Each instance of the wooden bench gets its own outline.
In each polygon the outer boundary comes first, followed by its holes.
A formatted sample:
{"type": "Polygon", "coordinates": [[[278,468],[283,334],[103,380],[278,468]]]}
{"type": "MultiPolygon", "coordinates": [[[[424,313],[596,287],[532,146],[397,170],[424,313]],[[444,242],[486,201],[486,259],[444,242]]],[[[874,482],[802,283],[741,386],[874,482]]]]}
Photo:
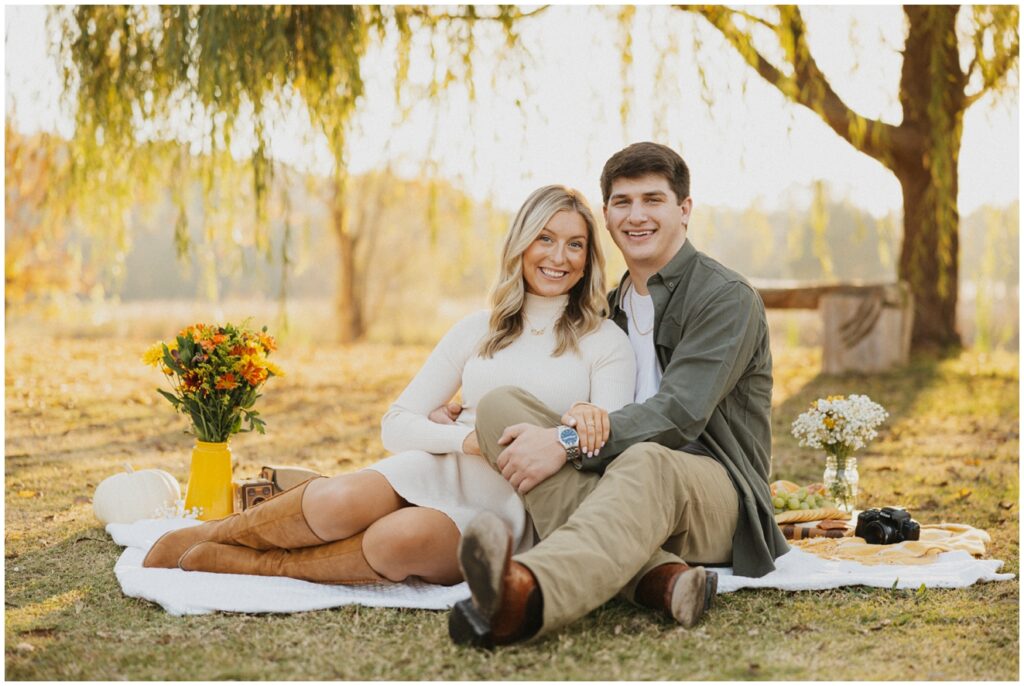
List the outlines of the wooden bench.
{"type": "Polygon", "coordinates": [[[906,363],[909,358],[911,332],[913,321],[913,299],[907,282],[873,283],[804,284],[787,287],[766,286],[757,288],[767,309],[817,309],[822,315],[824,335],[822,371],[828,374],[851,372],[881,372],[906,363]]]}

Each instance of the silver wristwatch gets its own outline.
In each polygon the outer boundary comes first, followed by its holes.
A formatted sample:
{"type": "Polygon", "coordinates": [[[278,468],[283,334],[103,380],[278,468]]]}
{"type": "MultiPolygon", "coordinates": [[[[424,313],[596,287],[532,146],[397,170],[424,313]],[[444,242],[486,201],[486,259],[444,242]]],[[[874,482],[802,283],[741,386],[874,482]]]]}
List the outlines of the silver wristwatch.
{"type": "Polygon", "coordinates": [[[556,427],[558,441],[566,451],[566,458],[567,462],[572,464],[577,470],[582,469],[582,454],[579,446],[580,442],[579,434],[574,428],[564,425],[560,425],[556,427]]]}

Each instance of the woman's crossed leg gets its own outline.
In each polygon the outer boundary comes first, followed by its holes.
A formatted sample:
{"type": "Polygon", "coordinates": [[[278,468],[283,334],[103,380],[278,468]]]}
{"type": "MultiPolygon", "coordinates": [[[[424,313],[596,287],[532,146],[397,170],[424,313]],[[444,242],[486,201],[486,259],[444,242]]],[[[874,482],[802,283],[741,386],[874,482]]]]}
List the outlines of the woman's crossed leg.
{"type": "Polygon", "coordinates": [[[316,480],[309,484],[303,499],[302,508],[308,524],[314,533],[325,541],[341,540],[365,531],[362,546],[367,563],[380,575],[392,581],[401,581],[410,576],[417,576],[430,583],[453,584],[462,580],[457,561],[457,550],[460,534],[454,522],[440,511],[429,508],[411,506],[397,494],[383,475],[373,470],[362,470],[357,472],[316,480]]]}

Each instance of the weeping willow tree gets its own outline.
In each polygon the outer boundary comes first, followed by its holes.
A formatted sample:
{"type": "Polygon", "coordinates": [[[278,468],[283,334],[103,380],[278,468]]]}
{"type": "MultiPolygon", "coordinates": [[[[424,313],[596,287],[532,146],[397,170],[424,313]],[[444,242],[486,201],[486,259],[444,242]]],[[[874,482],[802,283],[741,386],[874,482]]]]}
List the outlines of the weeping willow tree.
{"type": "Polygon", "coordinates": [[[778,6],[756,14],[723,6],[681,6],[704,17],[761,77],[791,101],[812,110],[842,138],[892,171],[901,185],[904,211],[904,229],[897,276],[909,282],[915,299],[914,348],[958,346],[960,341],[955,322],[959,264],[958,159],[965,111],[986,94],[1015,86],[1019,52],[1018,6],[976,6],[972,7],[909,5],[903,7],[907,29],[899,91],[902,119],[898,126],[860,115],[841,99],[809,50],[805,20],[798,6],[778,6]],[[961,50],[972,55],[965,68],[961,62],[961,50]],[[963,11],[962,26],[958,32],[958,15],[963,11]],[[761,42],[762,38],[774,40],[773,47],[761,42]]]}
{"type": "Polygon", "coordinates": [[[472,86],[473,26],[480,21],[503,25],[509,43],[515,43],[514,22],[530,14],[509,6],[444,10],[427,6],[82,6],[52,9],[51,17],[61,38],[57,48],[64,71],[64,92],[75,110],[75,132],[71,144],[72,176],[71,193],[77,200],[80,220],[96,235],[123,247],[130,227],[124,215],[142,189],[169,184],[180,214],[175,231],[179,253],[188,248],[189,234],[185,219],[186,190],[193,175],[198,176],[209,203],[219,175],[238,165],[231,157],[233,143],[246,139],[252,143],[248,161],[254,198],[256,245],[269,251],[266,222],[267,195],[276,165],[271,155],[270,130],[282,112],[304,108],[313,131],[325,142],[334,163],[330,183],[330,222],[337,243],[338,275],[336,299],[339,340],[349,343],[365,334],[364,306],[359,300],[359,275],[370,267],[356,259],[363,232],[352,231],[351,211],[346,201],[349,182],[346,154],[352,119],[366,91],[361,62],[372,44],[397,35],[397,60],[392,74],[398,98],[407,84],[413,35],[422,30],[442,37],[450,49],[446,57],[438,57],[425,97],[436,97],[450,83],[462,80],[472,86]]]}

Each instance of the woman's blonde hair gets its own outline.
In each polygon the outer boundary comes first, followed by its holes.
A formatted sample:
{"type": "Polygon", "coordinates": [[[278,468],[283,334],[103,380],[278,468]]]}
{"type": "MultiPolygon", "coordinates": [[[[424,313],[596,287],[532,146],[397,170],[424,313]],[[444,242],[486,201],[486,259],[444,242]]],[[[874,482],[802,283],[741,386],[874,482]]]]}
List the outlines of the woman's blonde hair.
{"type": "Polygon", "coordinates": [[[555,325],[556,346],[552,354],[559,356],[567,351],[578,351],[579,339],[600,327],[608,309],[605,288],[604,258],[593,213],[584,196],[577,190],[561,185],[549,185],[534,191],[520,208],[504,241],[498,280],[490,295],[491,309],[488,335],[481,344],[480,355],[487,358],[511,344],[524,330],[523,311],[526,293],[523,272],[523,254],[555,214],[562,211],[571,211],[580,215],[587,227],[587,257],[582,278],[568,293],[568,302],[564,312],[555,325]]]}

